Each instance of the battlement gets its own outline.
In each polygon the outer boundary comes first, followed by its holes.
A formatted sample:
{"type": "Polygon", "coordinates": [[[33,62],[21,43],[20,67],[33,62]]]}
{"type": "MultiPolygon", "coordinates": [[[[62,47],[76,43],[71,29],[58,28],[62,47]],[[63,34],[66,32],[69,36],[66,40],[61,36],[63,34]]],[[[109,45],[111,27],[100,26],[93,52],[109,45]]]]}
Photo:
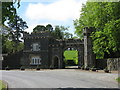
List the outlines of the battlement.
{"type": "Polygon", "coordinates": [[[38,38],[46,38],[51,37],[51,36],[50,32],[46,31],[42,31],[40,32],[34,33],[36,32],[29,34],[28,32],[24,32],[23,37],[25,38],[23,39],[31,38],[35,38],[33,39],[38,38]]]}

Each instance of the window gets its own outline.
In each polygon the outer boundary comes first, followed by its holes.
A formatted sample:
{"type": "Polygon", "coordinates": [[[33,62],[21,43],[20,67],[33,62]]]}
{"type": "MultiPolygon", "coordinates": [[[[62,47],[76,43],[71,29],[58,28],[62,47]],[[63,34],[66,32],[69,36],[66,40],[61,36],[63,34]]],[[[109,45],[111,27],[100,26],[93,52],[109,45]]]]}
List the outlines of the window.
{"type": "Polygon", "coordinates": [[[34,65],[41,65],[41,58],[39,57],[32,57],[31,59],[31,63],[29,64],[34,65]]]}
{"type": "Polygon", "coordinates": [[[39,51],[40,49],[40,45],[38,43],[34,43],[32,46],[32,50],[35,51],[39,51]]]}

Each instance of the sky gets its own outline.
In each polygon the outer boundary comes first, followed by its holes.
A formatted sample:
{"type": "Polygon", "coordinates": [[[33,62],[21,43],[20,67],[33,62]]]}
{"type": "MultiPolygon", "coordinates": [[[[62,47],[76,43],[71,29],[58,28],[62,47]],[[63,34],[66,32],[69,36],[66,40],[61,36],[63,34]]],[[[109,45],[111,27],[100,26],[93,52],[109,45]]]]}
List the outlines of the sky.
{"type": "Polygon", "coordinates": [[[17,11],[18,15],[25,21],[26,21],[29,28],[24,31],[31,32],[32,32],[34,27],[38,25],[44,25],[51,24],[54,28],[57,25],[62,26],[60,25],[67,27],[69,27],[69,32],[73,34],[74,34],[75,29],[74,27],[73,20],[75,20],[79,18],[80,16],[80,12],[82,5],[82,3],[86,4],[86,0],[21,0],[20,5],[21,5],[19,9],[17,11]]]}

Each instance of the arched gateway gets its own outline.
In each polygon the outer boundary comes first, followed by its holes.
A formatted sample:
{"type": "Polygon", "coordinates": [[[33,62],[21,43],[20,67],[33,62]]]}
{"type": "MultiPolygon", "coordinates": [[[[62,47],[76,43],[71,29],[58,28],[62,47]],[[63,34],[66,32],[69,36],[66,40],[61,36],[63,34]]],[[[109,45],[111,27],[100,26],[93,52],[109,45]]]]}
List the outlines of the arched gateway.
{"type": "Polygon", "coordinates": [[[51,57],[52,55],[52,57],[57,56],[59,57],[59,67],[57,68],[64,68],[64,58],[63,54],[66,49],[69,48],[73,48],[77,49],[78,53],[78,66],[82,66],[84,63],[84,41],[79,39],[69,39],[65,40],[56,40],[56,42],[55,42],[51,45],[52,53],[51,57]]]}
{"type": "Polygon", "coordinates": [[[92,28],[85,28],[84,31],[84,38],[83,40],[77,39],[58,40],[54,39],[49,32],[45,31],[43,32],[28,34],[30,33],[24,33],[24,51],[24,55],[22,59],[21,60],[21,65],[26,66],[32,67],[41,66],[41,68],[64,68],[64,58],[63,54],[67,47],[68,48],[76,48],[78,52],[78,65],[79,67],[83,65],[86,67],[90,67],[95,66],[95,60],[92,51],[92,47],[91,38],[89,36],[92,30],[92,28]]]}

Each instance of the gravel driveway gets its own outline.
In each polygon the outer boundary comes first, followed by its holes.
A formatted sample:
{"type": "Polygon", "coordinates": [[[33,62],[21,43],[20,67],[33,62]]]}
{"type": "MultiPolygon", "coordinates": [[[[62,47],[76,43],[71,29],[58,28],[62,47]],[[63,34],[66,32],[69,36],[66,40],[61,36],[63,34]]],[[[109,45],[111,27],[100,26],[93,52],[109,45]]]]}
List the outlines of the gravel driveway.
{"type": "Polygon", "coordinates": [[[22,71],[16,70],[6,71],[0,71],[1,72],[2,72],[2,79],[8,82],[8,87],[11,88],[118,88],[118,84],[115,79],[116,77],[117,79],[118,75],[117,73],[101,73],[84,71],[80,70],[64,69],[60,69],[56,70],[49,70],[33,71],[22,71]]]}

